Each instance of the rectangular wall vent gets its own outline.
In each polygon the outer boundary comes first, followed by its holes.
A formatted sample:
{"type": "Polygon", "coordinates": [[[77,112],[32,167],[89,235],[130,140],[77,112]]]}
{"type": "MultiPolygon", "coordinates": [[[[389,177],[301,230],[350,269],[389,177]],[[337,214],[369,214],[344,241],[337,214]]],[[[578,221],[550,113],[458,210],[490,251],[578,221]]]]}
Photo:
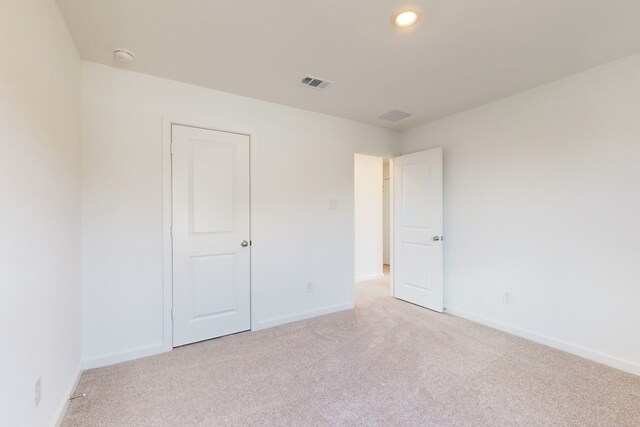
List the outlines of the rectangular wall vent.
{"type": "Polygon", "coordinates": [[[311,76],[305,76],[300,82],[301,85],[317,89],[323,89],[327,87],[328,85],[332,83],[332,82],[325,79],[323,79],[311,76]]]}
{"type": "Polygon", "coordinates": [[[398,110],[392,110],[378,117],[382,119],[394,122],[401,120],[410,116],[411,116],[411,114],[398,110]]]}

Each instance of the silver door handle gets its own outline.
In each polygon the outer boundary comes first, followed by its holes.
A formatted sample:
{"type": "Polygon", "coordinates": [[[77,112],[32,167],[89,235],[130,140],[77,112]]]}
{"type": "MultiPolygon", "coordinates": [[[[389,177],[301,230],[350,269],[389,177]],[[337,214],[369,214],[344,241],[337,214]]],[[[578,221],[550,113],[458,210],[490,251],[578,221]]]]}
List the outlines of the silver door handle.
{"type": "Polygon", "coordinates": [[[433,236],[432,239],[434,241],[440,241],[440,236],[433,236]]]}
{"type": "Polygon", "coordinates": [[[243,247],[247,247],[249,244],[249,242],[245,240],[243,242],[242,240],[241,246],[243,247]]]}

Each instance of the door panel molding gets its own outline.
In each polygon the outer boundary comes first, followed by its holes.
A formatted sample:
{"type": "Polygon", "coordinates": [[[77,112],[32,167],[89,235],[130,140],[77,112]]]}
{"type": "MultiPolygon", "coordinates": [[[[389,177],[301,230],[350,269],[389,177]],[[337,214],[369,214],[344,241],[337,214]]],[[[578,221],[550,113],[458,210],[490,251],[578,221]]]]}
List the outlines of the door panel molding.
{"type": "Polygon", "coordinates": [[[392,243],[395,257],[392,269],[393,295],[397,298],[440,312],[444,311],[443,290],[443,243],[441,237],[443,233],[443,148],[433,149],[394,158],[393,184],[395,197],[393,201],[394,217],[392,229],[394,234],[392,243]]]}
{"type": "Polygon", "coordinates": [[[245,135],[172,124],[172,179],[173,311],[173,346],[179,346],[248,330],[251,326],[250,282],[251,278],[250,268],[251,248],[240,243],[250,239],[250,138],[245,135]]]}
{"type": "MultiPolygon", "coordinates": [[[[253,151],[251,147],[255,129],[239,130],[229,127],[225,120],[210,119],[211,117],[195,113],[183,114],[163,113],[160,120],[162,161],[162,303],[162,331],[161,342],[152,346],[144,355],[152,355],[167,352],[173,350],[173,323],[172,319],[173,297],[173,279],[172,206],[173,202],[172,197],[171,132],[172,125],[179,125],[202,129],[211,130],[247,136],[250,138],[249,150],[250,164],[250,187],[253,186],[251,171],[251,166],[253,162],[253,151]]],[[[251,328],[255,329],[255,318],[251,307],[251,328]]],[[[253,298],[253,287],[250,292],[253,298]]]]}

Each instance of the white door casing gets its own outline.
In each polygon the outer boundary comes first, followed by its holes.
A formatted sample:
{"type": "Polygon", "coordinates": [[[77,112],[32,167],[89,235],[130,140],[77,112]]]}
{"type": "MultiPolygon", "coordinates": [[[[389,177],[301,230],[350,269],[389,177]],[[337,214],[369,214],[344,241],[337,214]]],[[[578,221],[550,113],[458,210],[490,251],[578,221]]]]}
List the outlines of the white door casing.
{"type": "Polygon", "coordinates": [[[393,261],[394,297],[440,312],[443,310],[443,148],[433,149],[394,158],[393,181],[394,215],[393,222],[394,239],[393,261]]]}
{"type": "Polygon", "coordinates": [[[173,347],[221,336],[250,329],[250,141],[250,136],[173,124],[171,129],[172,185],[173,291],[173,347]]]}
{"type": "Polygon", "coordinates": [[[391,234],[390,213],[390,179],[386,177],[383,181],[383,263],[388,265],[391,263],[390,250],[390,238],[391,234]]]}

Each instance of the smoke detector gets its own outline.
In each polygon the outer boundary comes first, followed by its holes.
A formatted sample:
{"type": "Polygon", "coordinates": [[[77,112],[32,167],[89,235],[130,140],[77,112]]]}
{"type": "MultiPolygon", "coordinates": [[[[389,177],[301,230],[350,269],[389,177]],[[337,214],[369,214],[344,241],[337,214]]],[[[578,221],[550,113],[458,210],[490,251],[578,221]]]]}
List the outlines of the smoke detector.
{"type": "Polygon", "coordinates": [[[408,117],[412,115],[411,114],[398,110],[392,110],[378,117],[381,119],[387,120],[392,122],[396,122],[403,119],[408,117]]]}
{"type": "Polygon", "coordinates": [[[300,80],[300,85],[316,89],[324,89],[333,82],[327,80],[311,76],[306,76],[300,80]]]}
{"type": "Polygon", "coordinates": [[[135,57],[134,53],[126,49],[120,48],[116,48],[113,52],[114,59],[119,62],[124,64],[128,64],[132,63],[135,57]]]}

